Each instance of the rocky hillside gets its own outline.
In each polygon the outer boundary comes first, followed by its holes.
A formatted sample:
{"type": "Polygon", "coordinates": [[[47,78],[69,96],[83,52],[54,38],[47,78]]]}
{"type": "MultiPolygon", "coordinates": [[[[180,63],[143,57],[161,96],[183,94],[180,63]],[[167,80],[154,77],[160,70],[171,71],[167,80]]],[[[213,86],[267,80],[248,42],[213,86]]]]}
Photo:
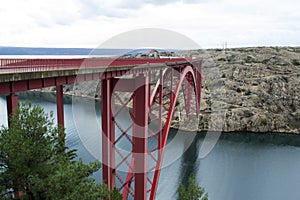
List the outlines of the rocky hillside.
{"type": "Polygon", "coordinates": [[[222,50],[205,50],[188,52],[188,54],[196,56],[200,55],[204,58],[203,69],[203,84],[201,108],[201,115],[200,130],[214,129],[215,127],[224,131],[242,131],[265,132],[281,132],[300,133],[300,48],[284,47],[256,47],[254,48],[238,48],[222,50]],[[219,117],[212,119],[213,113],[218,113],[225,118],[219,117]]]}
{"type": "MultiPolygon", "coordinates": [[[[250,48],[244,48],[199,50],[177,53],[181,56],[200,56],[204,59],[202,71],[203,77],[203,82],[201,106],[201,118],[198,130],[244,131],[261,132],[271,132],[300,133],[300,48],[290,47],[252,47],[250,48]]],[[[98,98],[99,90],[99,83],[88,83],[72,86],[65,86],[65,94],[85,96],[94,98],[98,98]]]]}

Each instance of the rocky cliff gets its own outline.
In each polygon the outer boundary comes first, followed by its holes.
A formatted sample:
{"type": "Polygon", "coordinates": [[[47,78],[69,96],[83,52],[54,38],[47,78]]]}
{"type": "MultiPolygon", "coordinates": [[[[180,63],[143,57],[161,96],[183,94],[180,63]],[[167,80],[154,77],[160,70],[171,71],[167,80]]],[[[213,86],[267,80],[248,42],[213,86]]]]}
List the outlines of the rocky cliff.
{"type": "Polygon", "coordinates": [[[203,77],[200,130],[212,129],[212,125],[214,120],[218,123],[224,122],[223,126],[216,128],[225,131],[242,131],[265,132],[286,132],[300,134],[300,48],[284,47],[254,47],[252,48],[238,48],[222,50],[218,49],[193,51],[182,53],[197,56],[202,56],[204,59],[202,71],[203,77]],[[224,120],[220,117],[213,120],[211,118],[213,112],[221,112],[224,116],[224,120]]]}

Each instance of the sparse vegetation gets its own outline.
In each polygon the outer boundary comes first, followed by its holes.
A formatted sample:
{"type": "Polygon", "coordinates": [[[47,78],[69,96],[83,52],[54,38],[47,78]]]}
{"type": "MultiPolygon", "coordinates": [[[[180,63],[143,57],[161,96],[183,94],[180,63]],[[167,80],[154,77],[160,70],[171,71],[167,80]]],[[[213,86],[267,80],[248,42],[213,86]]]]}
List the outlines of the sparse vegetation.
{"type": "Polygon", "coordinates": [[[263,117],[260,118],[260,123],[263,125],[267,125],[267,119],[263,117]]]}
{"type": "Polygon", "coordinates": [[[295,59],[293,59],[292,62],[293,65],[296,66],[300,66],[300,64],[299,60],[295,59]]]}

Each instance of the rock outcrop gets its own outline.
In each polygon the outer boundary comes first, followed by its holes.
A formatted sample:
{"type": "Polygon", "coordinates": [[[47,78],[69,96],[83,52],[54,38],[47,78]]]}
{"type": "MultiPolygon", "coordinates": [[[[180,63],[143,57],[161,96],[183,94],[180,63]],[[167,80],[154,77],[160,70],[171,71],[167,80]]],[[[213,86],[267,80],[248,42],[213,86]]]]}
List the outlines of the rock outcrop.
{"type": "Polygon", "coordinates": [[[202,71],[203,75],[203,81],[201,111],[200,130],[214,129],[214,123],[223,123],[223,126],[215,128],[224,131],[242,131],[265,132],[277,132],[300,133],[300,48],[286,47],[253,47],[251,48],[238,48],[222,50],[218,49],[205,50],[182,52],[182,55],[187,55],[200,56],[204,58],[202,71]],[[212,118],[212,113],[219,113],[220,117],[212,118]]]}

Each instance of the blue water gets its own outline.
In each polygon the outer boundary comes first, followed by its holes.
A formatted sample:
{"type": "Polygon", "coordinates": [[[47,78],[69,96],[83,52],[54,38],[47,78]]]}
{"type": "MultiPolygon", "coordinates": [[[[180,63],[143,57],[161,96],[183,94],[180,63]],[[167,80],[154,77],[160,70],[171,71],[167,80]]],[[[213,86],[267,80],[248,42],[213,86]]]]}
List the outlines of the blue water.
{"type": "MultiPolygon", "coordinates": [[[[209,200],[280,200],[284,199],[293,200],[300,200],[300,175],[299,171],[300,167],[300,144],[298,136],[275,136],[271,134],[261,135],[254,135],[242,133],[234,133],[232,134],[224,134],[210,154],[202,160],[198,156],[200,147],[203,140],[203,134],[197,135],[187,151],[170,165],[163,169],[160,178],[157,194],[157,200],[170,200],[177,199],[177,195],[176,191],[179,183],[185,182],[191,173],[195,173],[198,184],[204,187],[209,194],[209,200]],[[285,144],[294,144],[294,146],[285,144]]],[[[78,154],[83,160],[87,162],[95,159],[97,149],[101,149],[96,145],[101,142],[90,136],[97,132],[100,127],[100,111],[98,103],[91,109],[89,105],[93,100],[79,98],[79,102],[74,110],[71,103],[65,103],[65,120],[67,135],[66,142],[69,147],[78,149],[78,154]],[[83,144],[83,139],[86,144],[93,144],[89,152],[83,144]],[[83,125],[84,129],[77,128],[83,125]],[[79,120],[81,124],[76,124],[79,120]],[[88,137],[81,136],[86,134],[88,137]]],[[[53,100],[47,96],[30,94],[26,99],[43,106],[46,112],[55,111],[56,105],[53,100]]],[[[181,133],[182,140],[173,141],[173,146],[166,156],[167,158],[179,153],[185,144],[186,133],[181,133]]],[[[6,124],[6,104],[5,99],[0,97],[0,124],[6,124]]],[[[93,176],[99,181],[101,180],[101,172],[93,176]]],[[[170,139],[176,134],[176,130],[172,130],[170,139]]],[[[126,124],[128,119],[124,118],[123,122],[126,124]]],[[[24,101],[22,97],[19,98],[24,101]]]]}

